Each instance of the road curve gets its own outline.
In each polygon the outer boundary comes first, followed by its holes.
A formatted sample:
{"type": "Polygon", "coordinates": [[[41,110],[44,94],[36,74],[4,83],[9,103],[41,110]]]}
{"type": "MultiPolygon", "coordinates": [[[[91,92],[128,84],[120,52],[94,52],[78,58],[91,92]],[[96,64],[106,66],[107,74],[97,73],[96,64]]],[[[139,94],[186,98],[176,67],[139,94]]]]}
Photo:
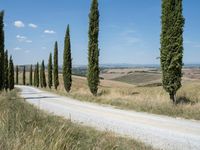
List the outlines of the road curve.
{"type": "Polygon", "coordinates": [[[47,92],[42,91],[33,87],[23,86],[15,86],[21,90],[21,95],[28,102],[35,105],[41,109],[45,110],[56,115],[62,116],[66,118],[70,119],[75,122],[94,127],[100,130],[112,131],[113,132],[125,136],[132,137],[139,140],[143,142],[151,145],[155,148],[167,150],[200,150],[200,121],[195,121],[183,119],[177,119],[165,116],[157,115],[150,114],[124,110],[116,109],[112,107],[95,104],[84,102],[61,96],[47,92]]]}

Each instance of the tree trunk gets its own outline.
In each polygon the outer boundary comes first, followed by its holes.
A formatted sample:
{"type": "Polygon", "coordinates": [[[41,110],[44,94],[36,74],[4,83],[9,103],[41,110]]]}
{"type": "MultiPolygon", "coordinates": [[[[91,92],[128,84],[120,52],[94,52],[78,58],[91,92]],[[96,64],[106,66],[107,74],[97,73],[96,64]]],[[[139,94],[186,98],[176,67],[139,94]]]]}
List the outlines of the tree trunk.
{"type": "Polygon", "coordinates": [[[170,99],[175,105],[176,103],[176,95],[174,94],[170,94],[170,99]]]}

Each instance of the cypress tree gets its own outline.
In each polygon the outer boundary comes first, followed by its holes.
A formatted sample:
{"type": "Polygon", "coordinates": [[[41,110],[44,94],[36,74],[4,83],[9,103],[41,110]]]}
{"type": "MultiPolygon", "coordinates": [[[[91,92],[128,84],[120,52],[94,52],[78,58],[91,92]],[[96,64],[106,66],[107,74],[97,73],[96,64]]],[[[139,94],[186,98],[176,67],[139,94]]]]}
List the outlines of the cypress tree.
{"type": "Polygon", "coordinates": [[[24,65],[23,70],[23,85],[26,85],[26,67],[24,65]]]}
{"type": "Polygon", "coordinates": [[[51,90],[52,84],[53,86],[52,77],[52,72],[53,68],[52,63],[52,56],[51,52],[49,56],[48,67],[48,86],[51,90]]]}
{"type": "Polygon", "coordinates": [[[40,83],[40,79],[39,68],[39,63],[37,63],[36,68],[36,87],[39,87],[40,83]]]}
{"type": "Polygon", "coordinates": [[[56,40],[54,50],[54,68],[53,66],[54,74],[54,84],[56,91],[58,86],[59,86],[59,82],[58,67],[58,45],[56,40]]]}
{"type": "Polygon", "coordinates": [[[39,64],[38,62],[35,66],[34,73],[34,86],[39,87],[39,64]]]}
{"type": "Polygon", "coordinates": [[[63,62],[63,78],[65,90],[68,92],[71,90],[72,80],[72,76],[71,78],[72,72],[72,66],[71,51],[70,33],[70,30],[69,25],[68,25],[66,33],[64,47],[63,62]]]}
{"type": "Polygon", "coordinates": [[[88,85],[92,94],[96,96],[98,91],[98,86],[100,81],[99,78],[99,50],[98,45],[99,27],[99,15],[98,4],[98,0],[93,0],[91,6],[89,17],[90,20],[89,25],[89,34],[88,32],[89,38],[88,55],[88,73],[87,77],[88,81],[88,85]]]}
{"type": "Polygon", "coordinates": [[[29,83],[32,87],[32,66],[31,64],[30,69],[29,79],[29,83]]]}
{"type": "Polygon", "coordinates": [[[8,74],[9,72],[8,59],[8,52],[6,49],[4,56],[4,87],[6,91],[7,91],[7,90],[9,87],[9,78],[8,74]]]}
{"type": "Polygon", "coordinates": [[[38,85],[37,84],[36,81],[37,83],[36,75],[37,77],[37,65],[35,65],[34,72],[34,86],[38,85]]]}
{"type": "Polygon", "coordinates": [[[40,76],[40,87],[43,88],[43,74],[42,65],[41,63],[40,69],[40,73],[39,78],[40,76]]]}
{"type": "Polygon", "coordinates": [[[183,63],[182,61],[183,53],[183,30],[185,21],[182,12],[182,0],[162,0],[162,18],[161,16],[162,22],[161,43],[161,58],[162,78],[162,83],[164,88],[169,94],[171,100],[175,103],[176,101],[176,94],[177,90],[181,87],[182,67],[183,63]]]}
{"type": "Polygon", "coordinates": [[[4,11],[1,11],[0,14],[0,91],[2,91],[4,87],[4,21],[3,23],[4,15],[4,11]]]}
{"type": "Polygon", "coordinates": [[[14,66],[12,58],[12,56],[10,56],[9,63],[9,90],[13,90],[14,88],[14,66]]]}
{"type": "Polygon", "coordinates": [[[40,84],[43,89],[43,87],[46,88],[46,82],[45,69],[44,60],[43,60],[41,65],[40,72],[40,84]]]}
{"type": "Polygon", "coordinates": [[[16,67],[16,83],[18,86],[18,71],[19,73],[18,64],[16,67]]]}

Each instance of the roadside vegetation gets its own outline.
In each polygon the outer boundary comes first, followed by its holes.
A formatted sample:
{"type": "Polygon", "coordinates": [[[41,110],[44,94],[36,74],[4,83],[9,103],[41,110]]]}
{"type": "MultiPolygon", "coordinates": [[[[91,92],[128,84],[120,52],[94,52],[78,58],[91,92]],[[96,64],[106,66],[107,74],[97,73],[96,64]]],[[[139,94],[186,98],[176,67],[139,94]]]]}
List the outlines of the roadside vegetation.
{"type": "Polygon", "coordinates": [[[153,84],[149,85],[149,84],[141,86],[129,84],[126,83],[107,80],[102,80],[99,89],[98,96],[92,96],[89,89],[88,90],[87,81],[84,77],[73,76],[72,84],[72,88],[70,93],[66,93],[63,86],[62,75],[58,78],[60,79],[60,84],[57,90],[53,89],[47,89],[49,88],[43,89],[58,94],[65,96],[67,96],[83,101],[87,101],[102,104],[106,104],[118,107],[118,108],[125,109],[133,110],[141,112],[147,112],[157,114],[170,116],[175,117],[180,117],[188,119],[193,119],[200,120],[200,84],[199,80],[187,80],[183,81],[181,89],[177,93],[177,103],[175,106],[169,99],[169,95],[165,91],[160,84],[153,84]]]}
{"type": "Polygon", "coordinates": [[[39,110],[33,106],[25,102],[24,100],[17,96],[17,92],[18,91],[14,90],[10,92],[2,92],[0,95],[0,149],[4,150],[8,150],[15,149],[26,150],[30,149],[35,150],[41,149],[42,150],[72,150],[80,149],[85,150],[92,149],[96,150],[100,149],[109,150],[113,149],[126,150],[133,149],[142,150],[146,150],[153,149],[149,146],[146,146],[142,143],[130,139],[117,137],[112,133],[96,131],[95,129],[75,124],[68,120],[63,119],[63,118],[51,115],[39,110]]]}

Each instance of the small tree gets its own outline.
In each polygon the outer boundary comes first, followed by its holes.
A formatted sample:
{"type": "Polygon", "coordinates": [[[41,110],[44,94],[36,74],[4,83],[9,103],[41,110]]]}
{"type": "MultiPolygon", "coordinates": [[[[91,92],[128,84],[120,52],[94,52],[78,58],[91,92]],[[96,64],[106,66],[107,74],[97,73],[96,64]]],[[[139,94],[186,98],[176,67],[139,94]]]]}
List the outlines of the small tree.
{"type": "Polygon", "coordinates": [[[162,0],[162,18],[161,16],[162,22],[161,45],[161,59],[162,77],[162,81],[164,89],[168,92],[171,100],[175,103],[176,101],[176,96],[175,96],[177,91],[181,86],[182,69],[183,61],[182,63],[183,51],[183,36],[184,18],[182,12],[182,0],[162,0]]]}
{"type": "Polygon", "coordinates": [[[39,63],[37,63],[36,67],[35,65],[34,78],[34,86],[39,87],[39,82],[40,84],[39,77],[39,63]]]}
{"type": "Polygon", "coordinates": [[[31,64],[30,69],[29,79],[29,83],[32,87],[32,66],[31,64]]]}
{"type": "Polygon", "coordinates": [[[18,73],[19,71],[18,66],[16,66],[16,83],[18,86],[18,73]]]}
{"type": "Polygon", "coordinates": [[[96,96],[98,91],[98,86],[100,81],[99,78],[99,50],[98,45],[99,27],[99,15],[98,4],[98,0],[93,0],[91,6],[89,17],[90,20],[89,25],[89,34],[88,32],[89,38],[88,55],[88,72],[87,77],[88,81],[88,85],[92,94],[96,96]]]}
{"type": "Polygon", "coordinates": [[[56,91],[58,86],[59,86],[59,82],[58,67],[58,45],[56,40],[54,50],[54,68],[53,66],[54,74],[54,84],[56,91]]]}
{"type": "Polygon", "coordinates": [[[71,90],[72,79],[71,75],[72,73],[71,69],[72,71],[72,66],[71,51],[70,35],[70,30],[69,25],[68,25],[66,33],[64,47],[63,62],[63,78],[65,90],[68,92],[71,90]]]}
{"type": "Polygon", "coordinates": [[[7,91],[7,90],[9,87],[9,75],[8,77],[9,72],[9,68],[8,64],[9,66],[8,61],[8,52],[6,49],[4,56],[4,87],[6,91],[7,91]]]}
{"type": "Polygon", "coordinates": [[[51,90],[52,84],[53,86],[52,77],[52,72],[53,68],[52,63],[52,56],[51,52],[49,56],[48,69],[48,86],[51,90]]]}
{"type": "Polygon", "coordinates": [[[10,56],[9,63],[9,90],[13,90],[14,88],[14,66],[12,58],[12,56],[10,56]]]}
{"type": "Polygon", "coordinates": [[[26,85],[26,67],[24,65],[23,70],[23,85],[26,85]]]}
{"type": "Polygon", "coordinates": [[[3,22],[4,16],[4,11],[1,11],[0,14],[0,91],[2,91],[4,87],[4,20],[3,22]]]}
{"type": "Polygon", "coordinates": [[[41,65],[40,72],[40,82],[42,89],[43,87],[46,88],[46,82],[45,69],[44,60],[43,60],[41,65]]]}
{"type": "Polygon", "coordinates": [[[34,70],[34,86],[37,86],[37,65],[35,65],[34,70]]]}
{"type": "Polygon", "coordinates": [[[43,74],[42,65],[41,63],[40,69],[40,73],[39,78],[40,76],[40,87],[43,88],[43,74]]]}

